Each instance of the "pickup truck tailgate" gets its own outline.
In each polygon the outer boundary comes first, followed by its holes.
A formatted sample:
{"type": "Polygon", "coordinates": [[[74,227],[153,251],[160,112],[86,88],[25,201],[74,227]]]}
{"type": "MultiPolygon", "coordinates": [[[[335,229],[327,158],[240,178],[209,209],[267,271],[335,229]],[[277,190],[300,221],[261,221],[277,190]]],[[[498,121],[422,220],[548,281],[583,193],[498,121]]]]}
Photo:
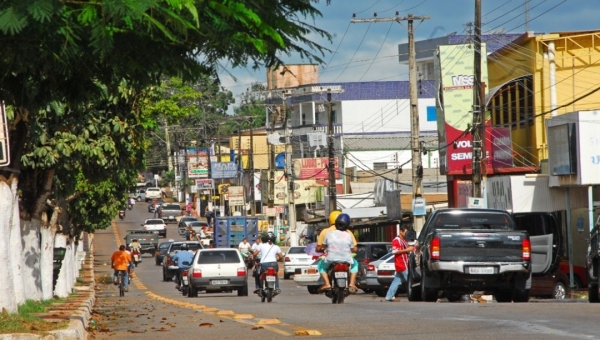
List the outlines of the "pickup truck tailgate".
{"type": "Polygon", "coordinates": [[[522,240],[527,237],[526,233],[515,231],[502,231],[478,230],[462,231],[438,229],[436,233],[440,240],[440,261],[462,261],[477,262],[504,261],[517,262],[522,260],[522,240]]]}

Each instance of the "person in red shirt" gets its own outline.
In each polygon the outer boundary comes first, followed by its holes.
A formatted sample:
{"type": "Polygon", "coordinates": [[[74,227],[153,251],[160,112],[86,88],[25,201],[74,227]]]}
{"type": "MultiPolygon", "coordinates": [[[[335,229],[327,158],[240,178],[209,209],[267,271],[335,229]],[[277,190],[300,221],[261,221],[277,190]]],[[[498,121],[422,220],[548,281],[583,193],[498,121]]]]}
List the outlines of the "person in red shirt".
{"type": "Polygon", "coordinates": [[[406,283],[408,282],[408,254],[415,248],[409,245],[405,237],[406,233],[410,228],[410,226],[405,224],[400,226],[400,233],[392,242],[392,252],[395,258],[395,269],[396,271],[395,276],[387,292],[385,300],[391,302],[395,300],[395,295],[399,286],[400,286],[401,282],[406,283]]]}

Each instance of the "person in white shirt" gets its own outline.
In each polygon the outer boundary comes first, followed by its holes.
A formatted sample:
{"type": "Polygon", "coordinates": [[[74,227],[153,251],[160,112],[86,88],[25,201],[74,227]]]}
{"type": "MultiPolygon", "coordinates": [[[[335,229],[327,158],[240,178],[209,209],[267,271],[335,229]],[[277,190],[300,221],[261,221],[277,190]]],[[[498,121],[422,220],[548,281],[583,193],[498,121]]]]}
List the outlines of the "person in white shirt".
{"type": "Polygon", "coordinates": [[[244,257],[244,258],[249,254],[252,247],[252,245],[248,242],[247,238],[244,238],[240,244],[239,243],[238,249],[242,254],[244,257]]]}
{"type": "MultiPolygon", "coordinates": [[[[279,271],[278,261],[282,259],[283,255],[280,247],[273,243],[275,237],[266,236],[262,236],[262,243],[258,246],[258,250],[255,251],[253,255],[257,257],[260,253],[260,259],[261,271],[265,270],[270,267],[274,267],[276,274],[279,271]]],[[[276,276],[275,291],[277,295],[281,292],[279,288],[279,275],[277,274],[276,276]]],[[[259,290],[255,290],[255,294],[256,292],[259,290]]]]}

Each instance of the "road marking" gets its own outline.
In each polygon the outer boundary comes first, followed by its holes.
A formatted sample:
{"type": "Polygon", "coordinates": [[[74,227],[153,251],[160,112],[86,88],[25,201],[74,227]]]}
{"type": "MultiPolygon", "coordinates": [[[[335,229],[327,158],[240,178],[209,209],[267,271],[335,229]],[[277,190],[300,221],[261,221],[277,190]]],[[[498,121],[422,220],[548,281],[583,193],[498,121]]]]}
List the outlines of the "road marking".
{"type": "MultiPolygon", "coordinates": [[[[237,314],[233,311],[229,310],[220,310],[217,308],[185,302],[168,298],[154,293],[148,290],[146,286],[136,277],[132,275],[132,281],[138,289],[146,291],[144,293],[153,299],[179,307],[196,310],[203,313],[216,315],[224,319],[252,326],[260,325],[263,329],[285,336],[292,336],[296,335],[305,336],[318,336],[322,335],[318,330],[310,330],[300,326],[283,323],[278,319],[258,319],[249,314],[237,314]],[[268,325],[277,325],[291,328],[295,333],[291,333],[268,325]]],[[[121,240],[115,220],[112,223],[113,232],[118,246],[122,245],[121,240]]]]}

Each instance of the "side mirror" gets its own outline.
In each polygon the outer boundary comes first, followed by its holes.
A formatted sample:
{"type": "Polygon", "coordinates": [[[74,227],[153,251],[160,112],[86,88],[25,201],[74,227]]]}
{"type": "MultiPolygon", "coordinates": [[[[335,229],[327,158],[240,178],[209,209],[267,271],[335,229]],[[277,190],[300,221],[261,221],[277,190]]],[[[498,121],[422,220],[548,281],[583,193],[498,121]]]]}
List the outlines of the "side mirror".
{"type": "Polygon", "coordinates": [[[584,230],[584,224],[583,217],[578,217],[576,223],[576,228],[578,232],[583,232],[584,230]]]}
{"type": "Polygon", "coordinates": [[[415,241],[416,239],[416,232],[413,230],[408,230],[405,235],[406,240],[409,242],[415,241]]]}

